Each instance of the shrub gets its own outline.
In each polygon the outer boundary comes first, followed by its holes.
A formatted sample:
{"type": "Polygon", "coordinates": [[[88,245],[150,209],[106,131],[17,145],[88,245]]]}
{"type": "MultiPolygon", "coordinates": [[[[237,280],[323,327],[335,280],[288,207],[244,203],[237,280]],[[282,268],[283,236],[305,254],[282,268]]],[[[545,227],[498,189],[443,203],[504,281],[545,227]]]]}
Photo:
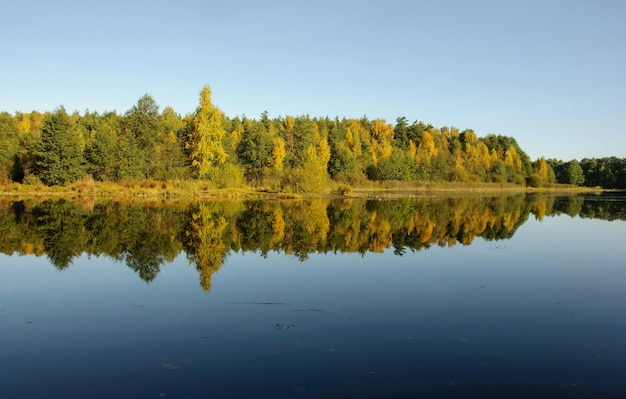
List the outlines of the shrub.
{"type": "Polygon", "coordinates": [[[217,167],[212,168],[208,173],[208,178],[216,188],[241,187],[244,182],[244,172],[242,168],[235,164],[229,162],[217,167]]]}
{"type": "Polygon", "coordinates": [[[287,171],[283,176],[281,180],[281,187],[283,192],[302,193],[307,193],[320,192],[324,189],[325,181],[323,175],[314,170],[308,170],[302,167],[287,171]]]}
{"type": "Polygon", "coordinates": [[[352,192],[352,187],[348,185],[344,184],[341,184],[340,186],[336,188],[333,192],[333,194],[342,196],[346,196],[351,194],[352,192]]]}
{"type": "Polygon", "coordinates": [[[28,185],[33,185],[33,186],[42,184],[42,182],[38,176],[34,175],[27,175],[23,180],[23,184],[28,185]]]}

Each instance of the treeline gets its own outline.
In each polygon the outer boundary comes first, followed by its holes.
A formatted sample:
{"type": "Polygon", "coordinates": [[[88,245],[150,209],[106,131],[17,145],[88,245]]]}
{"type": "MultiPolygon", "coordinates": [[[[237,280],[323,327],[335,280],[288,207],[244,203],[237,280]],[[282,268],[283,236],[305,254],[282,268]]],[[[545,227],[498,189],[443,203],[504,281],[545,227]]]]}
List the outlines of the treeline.
{"type": "Polygon", "coordinates": [[[444,247],[471,243],[477,236],[487,240],[509,239],[532,213],[536,219],[559,214],[611,220],[624,220],[626,216],[622,201],[586,200],[582,197],[555,198],[518,196],[512,197],[484,198],[449,198],[385,201],[342,200],[274,201],[219,201],[161,206],[136,205],[108,202],[83,206],[64,200],[0,202],[0,253],[46,256],[55,267],[62,269],[69,267],[75,258],[84,254],[107,257],[123,262],[148,283],[156,278],[162,266],[183,253],[199,272],[201,285],[207,291],[210,287],[212,274],[221,268],[227,257],[234,252],[255,252],[265,255],[273,251],[295,256],[304,261],[310,254],[343,252],[354,253],[381,252],[391,248],[396,255],[423,250],[435,245],[444,247]]]}
{"type": "Polygon", "coordinates": [[[65,185],[88,175],[99,181],[117,182],[150,179],[159,180],[203,179],[217,188],[249,185],[275,191],[312,192],[323,190],[329,181],[351,185],[361,185],[369,181],[400,180],[408,181],[507,182],[521,185],[542,186],[556,182],[626,188],[624,160],[586,160],[582,163],[540,159],[532,162],[513,138],[499,135],[477,136],[474,131],[445,126],[440,128],[418,121],[411,123],[404,117],[397,118],[395,126],[380,119],[312,118],[307,115],[269,118],[266,112],[258,120],[245,117],[229,118],[212,104],[210,88],[205,85],[200,94],[199,105],[194,113],[182,117],[169,106],[161,110],[151,95],[144,95],[126,114],[89,112],[68,114],[63,106],[52,112],[0,113],[0,182],[17,182],[30,184],[65,185]]]}

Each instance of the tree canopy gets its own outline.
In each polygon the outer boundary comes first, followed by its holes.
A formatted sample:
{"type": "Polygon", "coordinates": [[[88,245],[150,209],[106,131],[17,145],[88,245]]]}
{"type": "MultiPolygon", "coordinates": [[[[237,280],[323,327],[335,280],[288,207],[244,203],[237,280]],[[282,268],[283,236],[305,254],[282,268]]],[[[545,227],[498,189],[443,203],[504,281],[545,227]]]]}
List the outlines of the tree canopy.
{"type": "Polygon", "coordinates": [[[541,157],[533,162],[513,137],[491,134],[481,137],[471,129],[461,130],[452,126],[435,127],[422,121],[398,117],[393,125],[382,119],[312,117],[308,115],[269,117],[266,111],[257,119],[236,116],[231,119],[212,103],[210,86],[204,86],[200,92],[198,108],[191,114],[182,117],[170,107],[160,108],[155,99],[146,93],[125,114],[88,112],[68,114],[62,106],[52,112],[0,113],[0,182],[43,183],[50,185],[64,185],[90,173],[96,180],[119,182],[135,180],[201,179],[217,188],[244,184],[279,191],[311,192],[323,190],[329,181],[357,186],[372,181],[399,180],[413,182],[497,182],[540,187],[557,183],[626,189],[626,160],[617,158],[571,160],[567,162],[541,157]]]}

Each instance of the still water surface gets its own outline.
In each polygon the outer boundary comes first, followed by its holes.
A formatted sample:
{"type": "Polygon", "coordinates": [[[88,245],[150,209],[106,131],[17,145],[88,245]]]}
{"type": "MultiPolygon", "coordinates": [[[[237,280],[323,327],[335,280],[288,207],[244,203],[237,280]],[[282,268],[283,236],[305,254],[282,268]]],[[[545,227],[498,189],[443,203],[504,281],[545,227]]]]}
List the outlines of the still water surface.
{"type": "Polygon", "coordinates": [[[115,203],[79,205],[64,201],[0,203],[0,398],[6,398],[375,398],[447,398],[524,397],[543,398],[626,398],[626,229],[623,197],[520,198],[433,199],[381,201],[236,202],[140,206],[115,203]]]}

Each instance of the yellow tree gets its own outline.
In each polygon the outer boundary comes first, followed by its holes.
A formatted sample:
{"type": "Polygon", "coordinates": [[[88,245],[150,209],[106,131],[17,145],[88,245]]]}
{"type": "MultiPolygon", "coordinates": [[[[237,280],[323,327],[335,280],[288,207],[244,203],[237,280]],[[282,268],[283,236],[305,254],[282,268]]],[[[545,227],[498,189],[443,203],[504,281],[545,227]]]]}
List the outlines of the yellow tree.
{"type": "Polygon", "coordinates": [[[547,181],[548,179],[548,165],[544,157],[541,157],[537,162],[536,168],[536,172],[540,179],[544,180],[542,181],[547,181]]]}
{"type": "Polygon", "coordinates": [[[393,127],[391,124],[387,124],[385,120],[381,119],[372,120],[370,127],[371,133],[371,155],[373,163],[376,165],[382,160],[389,157],[392,151],[393,131],[393,127]]]}
{"type": "Polygon", "coordinates": [[[283,170],[283,163],[286,156],[285,142],[282,138],[278,137],[273,137],[273,144],[274,144],[272,152],[272,167],[275,172],[279,172],[283,170]]]}
{"type": "Polygon", "coordinates": [[[423,132],[420,140],[419,147],[425,154],[429,159],[433,157],[437,154],[437,150],[435,144],[434,137],[429,130],[423,132]]]}
{"type": "Polygon", "coordinates": [[[222,140],[225,133],[223,125],[223,115],[221,111],[211,103],[211,92],[209,86],[205,85],[201,91],[200,96],[200,104],[190,121],[190,125],[188,131],[186,147],[192,168],[199,178],[206,178],[213,167],[223,164],[226,161],[227,155],[223,147],[222,140]]]}

